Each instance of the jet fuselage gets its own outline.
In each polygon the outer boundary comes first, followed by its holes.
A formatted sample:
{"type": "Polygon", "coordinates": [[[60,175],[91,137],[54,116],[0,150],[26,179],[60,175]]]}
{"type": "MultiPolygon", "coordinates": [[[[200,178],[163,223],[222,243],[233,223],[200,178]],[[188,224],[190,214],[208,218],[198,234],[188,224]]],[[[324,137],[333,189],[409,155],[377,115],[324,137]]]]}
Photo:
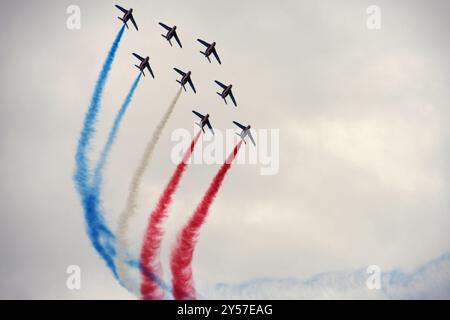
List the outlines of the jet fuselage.
{"type": "Polygon", "coordinates": [[[230,94],[232,87],[231,83],[228,87],[223,90],[222,94],[222,98],[228,97],[227,96],[230,94]]]}
{"type": "Polygon", "coordinates": [[[248,125],[246,128],[241,131],[241,134],[240,134],[243,139],[246,137],[251,128],[251,125],[248,125]]]}
{"type": "Polygon", "coordinates": [[[245,139],[249,132],[250,128],[250,126],[247,126],[246,129],[242,130],[241,134],[241,138],[244,139],[245,139]]]}
{"type": "Polygon", "coordinates": [[[215,47],[216,43],[217,42],[214,42],[206,49],[205,54],[208,58],[209,57],[213,51],[215,47]]]}
{"type": "Polygon", "coordinates": [[[209,114],[206,114],[204,118],[202,119],[201,124],[202,129],[207,123],[209,118],[209,114]]]}
{"type": "Polygon", "coordinates": [[[126,23],[130,18],[132,14],[133,10],[133,9],[131,9],[126,13],[124,15],[123,19],[126,23]]]}
{"type": "Polygon", "coordinates": [[[140,71],[143,71],[146,67],[146,66],[149,62],[149,58],[148,56],[141,62],[139,67],[140,71]]]}
{"type": "Polygon", "coordinates": [[[166,36],[168,40],[171,40],[175,33],[177,28],[175,25],[171,30],[168,31],[167,36],[166,36]]]}
{"type": "Polygon", "coordinates": [[[191,73],[191,71],[187,72],[185,76],[181,79],[181,84],[184,86],[188,81],[190,77],[191,73]]]}

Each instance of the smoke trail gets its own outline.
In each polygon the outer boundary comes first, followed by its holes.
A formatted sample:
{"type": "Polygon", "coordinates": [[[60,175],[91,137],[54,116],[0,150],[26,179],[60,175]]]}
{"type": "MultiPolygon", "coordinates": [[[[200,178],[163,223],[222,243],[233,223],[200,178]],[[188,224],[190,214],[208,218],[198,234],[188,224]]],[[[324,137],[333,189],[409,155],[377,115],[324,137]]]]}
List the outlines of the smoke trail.
{"type": "Polygon", "coordinates": [[[100,155],[100,157],[94,172],[94,181],[93,185],[96,186],[101,187],[103,172],[105,166],[112,146],[116,138],[122,119],[126,112],[141,78],[142,74],[143,73],[139,73],[133,84],[122,105],[115,119],[112,127],[109,134],[108,139],[100,155]]]}
{"type": "Polygon", "coordinates": [[[116,275],[114,263],[111,255],[114,249],[114,236],[107,226],[104,219],[95,197],[96,192],[92,193],[89,183],[89,167],[87,154],[95,129],[94,127],[96,122],[101,100],[101,96],[118,48],[126,26],[122,26],[115,38],[104,63],[96,83],[91,101],[83,123],[83,127],[81,132],[75,157],[76,163],[75,173],[73,178],[81,199],[82,204],[85,214],[85,218],[87,226],[87,232],[94,247],[110,268],[116,275]]]}
{"type": "MultiPolygon", "coordinates": [[[[185,153],[182,160],[177,167],[159,200],[149,219],[149,223],[145,234],[141,252],[141,263],[151,274],[156,275],[160,278],[162,273],[161,266],[158,257],[159,251],[161,244],[163,233],[161,226],[167,216],[167,212],[172,200],[172,196],[176,190],[187,165],[189,159],[201,133],[201,131],[199,131],[192,141],[190,147],[185,153]]],[[[161,290],[158,284],[148,277],[146,273],[142,273],[141,292],[143,299],[150,300],[160,299],[164,298],[164,291],[161,290]]]]}
{"type": "Polygon", "coordinates": [[[85,191],[82,197],[86,220],[88,227],[88,232],[95,247],[106,261],[116,278],[118,278],[114,261],[116,254],[116,240],[115,236],[107,226],[102,212],[101,201],[102,174],[110,151],[116,137],[123,117],[130,103],[141,77],[141,73],[139,73],[124,101],[115,119],[112,127],[109,133],[107,141],[100,155],[100,158],[95,169],[93,183],[92,187],[85,191]]]}
{"type": "Polygon", "coordinates": [[[219,170],[194,213],[177,237],[177,242],[172,250],[170,263],[172,275],[173,297],[178,300],[195,299],[196,295],[193,279],[192,270],[191,266],[197,238],[201,227],[205,221],[210,207],[235,157],[241,146],[242,142],[241,140],[235,147],[233,151],[219,170]]]}
{"type": "Polygon", "coordinates": [[[95,247],[101,254],[116,277],[118,278],[114,261],[116,254],[116,239],[114,235],[107,226],[102,212],[101,201],[101,185],[103,169],[105,165],[110,151],[118,132],[121,121],[131,101],[132,97],[141,77],[139,73],[124,101],[115,119],[114,123],[109,133],[107,141],[102,151],[97,165],[95,169],[93,185],[83,193],[82,198],[83,206],[85,210],[85,215],[88,227],[88,232],[95,247]]]}
{"type": "Polygon", "coordinates": [[[101,100],[101,96],[108,76],[118,48],[126,26],[122,26],[113,42],[96,83],[89,107],[84,120],[83,126],[78,143],[77,151],[75,156],[76,162],[76,170],[74,178],[77,188],[80,194],[88,187],[89,175],[89,167],[86,153],[88,151],[92,136],[95,132],[94,126],[96,122],[101,100]]]}
{"type": "Polygon", "coordinates": [[[129,277],[127,263],[128,259],[126,250],[129,246],[127,235],[126,235],[130,219],[135,215],[136,211],[138,195],[141,184],[142,178],[147,169],[154,150],[159,140],[163,130],[171,115],[182,92],[182,88],[180,88],[152,134],[151,138],[147,144],[143,155],[139,164],[134,173],[127,198],[126,205],[124,210],[119,217],[117,233],[117,239],[118,243],[116,264],[119,277],[125,287],[130,289],[132,286],[132,282],[129,277]]]}

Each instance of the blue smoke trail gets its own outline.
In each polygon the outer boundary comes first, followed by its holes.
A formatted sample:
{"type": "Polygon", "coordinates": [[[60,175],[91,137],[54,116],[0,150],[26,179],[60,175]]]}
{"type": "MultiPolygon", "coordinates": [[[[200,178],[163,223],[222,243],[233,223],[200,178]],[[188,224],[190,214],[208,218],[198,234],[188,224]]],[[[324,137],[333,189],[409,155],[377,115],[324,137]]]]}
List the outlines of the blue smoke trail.
{"type": "Polygon", "coordinates": [[[84,120],[83,127],[81,132],[75,157],[76,161],[76,170],[74,178],[77,188],[80,194],[84,193],[88,187],[89,175],[89,169],[87,155],[86,155],[93,135],[95,131],[94,127],[100,106],[101,96],[110,70],[126,26],[122,26],[111,47],[98,78],[94,90],[89,107],[84,120]]]}
{"type": "Polygon", "coordinates": [[[119,279],[116,269],[115,261],[116,251],[116,237],[107,226],[102,212],[101,201],[102,174],[109,154],[118,132],[121,122],[130,103],[141,77],[141,72],[134,82],[121,107],[115,119],[109,134],[108,139],[102,151],[97,165],[95,169],[93,186],[89,190],[83,199],[84,206],[86,214],[86,218],[88,225],[88,232],[95,248],[106,262],[116,278],[119,279]]]}
{"type": "Polygon", "coordinates": [[[126,112],[143,73],[139,73],[123,103],[118,113],[115,118],[113,126],[110,131],[107,142],[104,147],[100,155],[100,158],[97,165],[95,169],[94,178],[94,183],[93,181],[94,188],[101,188],[104,167],[105,167],[111,148],[116,138],[122,119],[126,112]]]}
{"type": "Polygon", "coordinates": [[[102,208],[100,206],[98,188],[92,188],[85,192],[81,195],[83,207],[85,212],[85,217],[87,225],[87,232],[92,243],[96,250],[105,261],[110,270],[111,270],[116,278],[118,278],[114,261],[114,259],[116,252],[116,242],[115,235],[110,230],[107,225],[102,212],[102,208]]]}
{"type": "Polygon", "coordinates": [[[117,277],[113,257],[115,253],[115,236],[108,228],[104,219],[95,190],[90,188],[89,183],[89,167],[87,155],[92,138],[95,131],[94,127],[100,107],[101,97],[110,70],[126,26],[122,26],[114,40],[103,66],[96,83],[89,107],[84,120],[83,126],[78,143],[77,151],[75,156],[76,166],[74,181],[78,190],[85,213],[85,217],[87,225],[87,232],[95,249],[106,262],[108,266],[117,277]]]}
{"type": "MultiPolygon", "coordinates": [[[[97,178],[94,182],[93,186],[90,185],[90,179],[89,160],[87,156],[92,138],[95,132],[95,125],[100,107],[101,97],[112,65],[116,55],[117,50],[125,30],[124,24],[116,36],[106,58],[96,83],[91,101],[83,123],[83,127],[81,132],[75,157],[76,163],[75,173],[73,178],[81,199],[82,204],[85,214],[87,232],[94,247],[118,280],[114,259],[116,255],[116,237],[108,227],[103,214],[100,201],[100,192],[99,187],[101,183],[101,173],[102,169],[106,163],[106,159],[116,134],[111,133],[117,131],[121,120],[131,99],[132,95],[128,95],[126,101],[130,100],[122,106],[123,112],[119,112],[106,145],[102,152],[100,161],[95,170],[97,178]]],[[[134,259],[125,262],[132,267],[139,268],[139,260],[134,259]]],[[[133,93],[137,86],[136,81],[132,88],[133,93]]],[[[167,286],[162,285],[167,289],[167,286]]]]}
{"type": "Polygon", "coordinates": [[[92,186],[83,196],[83,205],[85,210],[88,227],[88,233],[95,248],[106,262],[116,278],[118,279],[118,276],[114,259],[116,255],[116,238],[112,231],[108,228],[102,212],[101,201],[101,193],[103,168],[105,167],[109,153],[117,135],[122,120],[135,92],[141,77],[141,72],[134,82],[121,107],[115,119],[109,134],[108,139],[101,153],[100,158],[94,172],[94,181],[92,186]]]}

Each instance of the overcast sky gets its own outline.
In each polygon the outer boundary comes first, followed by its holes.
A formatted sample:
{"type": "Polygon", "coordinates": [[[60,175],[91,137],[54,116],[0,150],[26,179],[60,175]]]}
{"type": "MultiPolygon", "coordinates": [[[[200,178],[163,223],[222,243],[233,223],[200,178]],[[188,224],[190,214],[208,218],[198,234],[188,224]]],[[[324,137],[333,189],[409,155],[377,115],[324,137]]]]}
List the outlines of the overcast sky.
{"type": "MultiPolygon", "coordinates": [[[[307,279],[319,273],[363,270],[369,265],[378,265],[384,271],[399,269],[412,275],[418,267],[450,252],[450,205],[449,198],[450,118],[448,17],[449,1],[145,1],[121,1],[122,7],[133,7],[140,31],[126,30],[104,93],[94,157],[102,145],[112,121],[136,75],[134,51],[149,57],[157,79],[142,78],[123,123],[106,171],[103,201],[109,224],[115,230],[117,218],[123,208],[132,174],[155,126],[178,88],[173,67],[192,70],[198,93],[184,92],[165,131],[144,181],[138,216],[131,225],[134,251],[138,254],[147,218],[175,166],[170,159],[172,131],[181,127],[194,131],[192,109],[211,114],[214,126],[222,130],[233,127],[231,121],[236,119],[257,129],[279,129],[279,173],[263,177],[260,165],[240,164],[231,169],[201,232],[193,264],[195,282],[203,293],[218,283],[237,284],[254,279],[307,279]],[[216,42],[223,64],[209,63],[198,51],[203,48],[194,40],[198,38],[216,42]],[[224,104],[216,95],[215,79],[232,84],[239,108],[224,104]],[[162,38],[158,21],[177,25],[183,48],[172,47],[162,38]],[[381,8],[381,30],[368,30],[366,7],[374,4],[381,8]]],[[[86,234],[82,208],[72,180],[76,144],[97,76],[110,46],[120,26],[119,13],[110,1],[20,1],[3,2],[0,14],[0,80],[0,199],[0,298],[60,298],[64,299],[135,298],[118,284],[91,245],[86,234]],[[75,264],[82,268],[82,290],[72,292],[66,288],[66,267],[75,264]],[[73,3],[81,8],[81,30],[66,29],[67,7],[73,3]]],[[[169,280],[168,254],[176,235],[196,207],[219,165],[193,165],[187,169],[170,211],[161,257],[169,280]]],[[[450,296],[449,290],[438,297],[450,296]]]]}

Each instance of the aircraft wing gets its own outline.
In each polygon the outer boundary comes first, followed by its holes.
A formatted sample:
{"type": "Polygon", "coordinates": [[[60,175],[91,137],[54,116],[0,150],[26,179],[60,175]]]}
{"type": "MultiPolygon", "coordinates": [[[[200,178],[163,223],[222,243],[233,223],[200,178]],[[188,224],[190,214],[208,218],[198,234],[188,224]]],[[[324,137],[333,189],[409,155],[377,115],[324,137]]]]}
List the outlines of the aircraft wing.
{"type": "Polygon", "coordinates": [[[184,77],[186,74],[187,73],[185,73],[179,69],[175,68],[174,69],[174,70],[184,77]]]}
{"type": "Polygon", "coordinates": [[[221,61],[215,48],[213,49],[213,53],[215,57],[219,64],[221,64],[221,61]]]}
{"type": "Polygon", "coordinates": [[[144,59],[144,58],[135,53],[133,53],[134,56],[142,62],[144,59]]]}
{"type": "Polygon", "coordinates": [[[206,123],[208,127],[211,131],[214,136],[215,134],[215,133],[211,125],[209,119],[206,123]]]}
{"type": "Polygon", "coordinates": [[[203,115],[199,113],[194,110],[192,112],[196,115],[202,120],[203,120],[204,116],[203,115]]]}
{"type": "Polygon", "coordinates": [[[231,90],[229,94],[229,95],[232,101],[237,108],[237,104],[233,94],[231,90]]]}
{"type": "Polygon", "coordinates": [[[161,22],[159,22],[159,26],[160,25],[168,31],[169,31],[173,28],[171,28],[163,23],[161,22]]]}
{"type": "Polygon", "coordinates": [[[204,46],[209,47],[210,45],[210,44],[200,39],[197,39],[197,41],[204,45],[204,46]]]}
{"type": "Polygon", "coordinates": [[[175,38],[180,47],[181,49],[182,47],[182,45],[178,36],[176,32],[175,31],[174,36],[175,38]]]}
{"type": "Polygon", "coordinates": [[[154,78],[155,78],[154,74],[151,68],[149,63],[147,63],[146,66],[148,70],[152,76],[154,78]]]}
{"type": "Polygon", "coordinates": [[[132,14],[130,17],[130,19],[132,22],[137,31],[138,31],[138,28],[133,16],[132,14]]]}
{"type": "Polygon", "coordinates": [[[243,130],[247,129],[246,128],[246,127],[239,123],[235,121],[233,121],[233,123],[243,130]]]}
{"type": "Polygon", "coordinates": [[[195,94],[196,92],[196,90],[192,81],[190,78],[190,76],[188,80],[188,81],[191,87],[194,92],[195,94]]]}
{"type": "Polygon", "coordinates": [[[255,147],[256,145],[256,144],[252,135],[250,131],[250,129],[247,134],[252,142],[255,147]]]}
{"type": "Polygon", "coordinates": [[[220,82],[216,80],[215,81],[216,83],[224,89],[228,88],[227,87],[227,86],[220,82]]]}
{"type": "Polygon", "coordinates": [[[114,6],[123,12],[123,13],[127,13],[129,11],[127,10],[122,7],[118,5],[116,5],[114,6]]]}

